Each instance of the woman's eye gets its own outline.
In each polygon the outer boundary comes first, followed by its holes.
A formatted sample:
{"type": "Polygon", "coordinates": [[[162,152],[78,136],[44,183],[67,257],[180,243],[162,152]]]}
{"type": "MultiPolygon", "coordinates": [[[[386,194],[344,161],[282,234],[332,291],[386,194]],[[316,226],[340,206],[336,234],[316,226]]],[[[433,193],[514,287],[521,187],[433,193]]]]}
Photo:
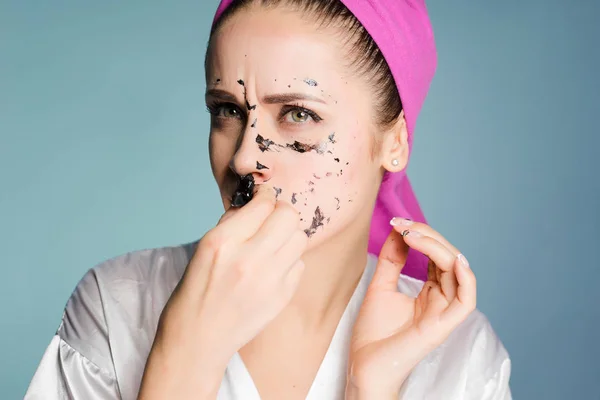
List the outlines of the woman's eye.
{"type": "Polygon", "coordinates": [[[285,107],[282,111],[282,120],[287,123],[298,124],[307,123],[311,118],[314,122],[318,122],[322,120],[317,114],[307,109],[301,107],[297,107],[289,108],[285,107]]]}
{"type": "Polygon", "coordinates": [[[290,112],[291,118],[294,122],[300,123],[305,122],[308,120],[309,116],[305,111],[299,110],[295,110],[290,112]]]}
{"type": "Polygon", "coordinates": [[[225,118],[241,118],[241,114],[238,107],[232,104],[216,104],[218,105],[207,106],[209,113],[216,117],[225,118]]]}
{"type": "Polygon", "coordinates": [[[218,115],[223,117],[230,118],[239,118],[240,114],[237,108],[232,106],[224,105],[220,107],[218,115]]]}

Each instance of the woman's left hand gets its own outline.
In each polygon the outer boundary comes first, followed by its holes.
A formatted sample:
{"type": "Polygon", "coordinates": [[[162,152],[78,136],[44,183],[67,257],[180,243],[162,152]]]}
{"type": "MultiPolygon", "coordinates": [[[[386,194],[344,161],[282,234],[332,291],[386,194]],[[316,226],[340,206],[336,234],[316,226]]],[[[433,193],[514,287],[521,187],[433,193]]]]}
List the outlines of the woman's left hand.
{"type": "Polygon", "coordinates": [[[346,399],[397,399],[401,386],[412,370],[427,354],[444,342],[450,334],[476,308],[476,279],[464,256],[442,236],[427,225],[398,218],[393,220],[395,225],[382,248],[374,275],[365,297],[354,327],[350,346],[348,378],[346,399]],[[418,296],[414,298],[398,292],[398,278],[405,263],[409,246],[429,257],[428,278],[418,296]]]}

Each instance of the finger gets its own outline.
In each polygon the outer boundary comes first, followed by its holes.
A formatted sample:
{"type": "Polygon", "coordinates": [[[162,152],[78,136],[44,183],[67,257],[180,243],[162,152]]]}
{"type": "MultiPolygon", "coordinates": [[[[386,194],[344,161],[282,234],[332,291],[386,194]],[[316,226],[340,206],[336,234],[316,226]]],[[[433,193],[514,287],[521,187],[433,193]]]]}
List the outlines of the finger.
{"type": "Polygon", "coordinates": [[[456,257],[451,251],[446,248],[447,247],[435,239],[427,236],[422,236],[417,233],[415,235],[414,231],[405,230],[401,236],[406,245],[422,253],[435,263],[436,267],[441,269],[444,272],[450,271],[456,257]]]}
{"type": "Polygon", "coordinates": [[[439,284],[443,293],[449,302],[455,297],[456,293],[457,284],[456,280],[453,276],[453,266],[455,257],[446,246],[435,239],[430,237],[414,235],[409,231],[405,230],[403,238],[408,245],[413,248],[428,256],[430,261],[428,264],[428,280],[432,281],[439,284]]]}
{"type": "Polygon", "coordinates": [[[433,260],[429,259],[428,264],[428,280],[440,285],[442,291],[448,302],[452,301],[456,294],[456,290],[458,285],[456,278],[452,269],[448,272],[444,272],[440,267],[439,269],[433,260]]]}
{"type": "Polygon", "coordinates": [[[454,300],[457,294],[458,287],[458,283],[457,279],[455,275],[454,269],[448,272],[443,272],[438,268],[440,272],[439,284],[444,295],[449,303],[454,300]]]}
{"type": "MultiPolygon", "coordinates": [[[[459,254],[458,249],[451,244],[448,240],[430,226],[426,224],[408,220],[394,218],[391,222],[395,229],[401,231],[407,229],[418,232],[426,236],[433,238],[442,244],[455,256],[459,254]]],[[[450,302],[455,295],[458,284],[456,278],[453,273],[444,273],[444,268],[434,268],[435,271],[436,281],[440,284],[442,291],[450,302]]],[[[428,265],[428,279],[433,280],[430,276],[430,269],[432,269],[430,265],[428,265]]]]}
{"type": "Polygon", "coordinates": [[[428,301],[428,294],[431,289],[435,284],[431,281],[426,281],[422,287],[416,299],[415,304],[415,319],[419,319],[424,312],[426,308],[428,301]]]}
{"type": "Polygon", "coordinates": [[[439,285],[433,284],[429,290],[427,294],[427,300],[424,312],[423,313],[423,318],[432,321],[437,321],[441,320],[442,313],[446,310],[449,304],[441,289],[439,285]]]}
{"type": "Polygon", "coordinates": [[[428,257],[428,281],[438,284],[442,287],[442,290],[449,303],[455,295],[457,286],[455,278],[451,276],[451,273],[445,273],[438,267],[432,259],[428,257]]]}
{"type": "Polygon", "coordinates": [[[369,287],[375,289],[392,290],[397,291],[397,288],[399,276],[405,264],[408,252],[408,247],[398,231],[392,230],[388,236],[381,249],[378,262],[371,283],[369,287]]]}
{"type": "Polygon", "coordinates": [[[275,192],[270,186],[262,184],[258,187],[254,196],[251,201],[241,208],[230,208],[224,215],[219,223],[210,233],[218,241],[222,239],[234,240],[238,242],[244,241],[255,235],[269,215],[273,212],[276,203],[275,192]]]}
{"type": "Polygon", "coordinates": [[[442,319],[451,324],[456,325],[463,321],[476,307],[476,302],[477,292],[475,275],[471,269],[463,264],[457,256],[454,263],[455,275],[458,283],[457,294],[444,313],[442,319]]]}
{"type": "Polygon", "coordinates": [[[432,259],[428,257],[427,274],[427,280],[435,283],[439,283],[438,271],[437,267],[432,259]]]}
{"type": "Polygon", "coordinates": [[[217,223],[217,225],[220,225],[237,213],[240,209],[241,208],[234,207],[230,207],[230,208],[226,210],[224,214],[222,215],[217,223]]]}
{"type": "Polygon", "coordinates": [[[295,232],[299,232],[300,217],[298,211],[291,205],[283,201],[278,201],[274,210],[266,219],[255,235],[247,241],[248,246],[254,249],[254,253],[260,257],[267,255],[271,255],[288,242],[290,238],[295,232]]]}
{"type": "Polygon", "coordinates": [[[280,265],[282,271],[286,274],[290,272],[290,270],[302,256],[306,250],[308,243],[308,238],[304,232],[300,230],[296,230],[285,244],[279,248],[272,258],[275,262],[276,265],[280,265]]]}
{"type": "Polygon", "coordinates": [[[401,232],[407,229],[417,231],[425,235],[433,238],[437,240],[449,249],[455,256],[460,253],[457,248],[450,243],[445,237],[428,225],[423,223],[411,221],[405,222],[401,219],[394,218],[390,223],[397,231],[401,232]]]}

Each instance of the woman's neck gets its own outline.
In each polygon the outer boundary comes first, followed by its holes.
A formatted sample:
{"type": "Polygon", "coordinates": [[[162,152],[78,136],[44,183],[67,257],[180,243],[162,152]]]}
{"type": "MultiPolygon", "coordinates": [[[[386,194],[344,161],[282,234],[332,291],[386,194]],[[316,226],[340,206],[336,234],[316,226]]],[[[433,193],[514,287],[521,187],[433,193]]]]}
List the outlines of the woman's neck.
{"type": "MultiPolygon", "coordinates": [[[[364,271],[367,262],[368,242],[368,229],[366,230],[367,234],[362,234],[357,237],[354,229],[348,229],[335,236],[316,248],[312,249],[303,256],[306,268],[298,288],[292,300],[285,311],[300,319],[305,327],[318,326],[326,320],[331,313],[338,314],[341,309],[345,309],[364,271]]],[[[358,231],[365,232],[364,228],[358,231]]]]}

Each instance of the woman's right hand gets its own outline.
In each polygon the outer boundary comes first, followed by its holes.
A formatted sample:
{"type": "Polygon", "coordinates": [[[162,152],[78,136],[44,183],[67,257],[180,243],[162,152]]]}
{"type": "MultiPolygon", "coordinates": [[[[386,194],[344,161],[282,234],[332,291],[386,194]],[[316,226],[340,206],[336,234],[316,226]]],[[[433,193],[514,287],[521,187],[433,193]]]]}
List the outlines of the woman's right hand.
{"type": "Polygon", "coordinates": [[[299,214],[290,204],[276,200],[275,190],[262,184],[253,199],[242,208],[228,210],[216,226],[201,239],[196,250],[181,279],[162,312],[153,346],[147,361],[138,399],[155,399],[215,398],[226,366],[233,354],[256,336],[290,301],[299,283],[304,267],[301,257],[306,248],[308,238],[301,228],[299,214]]]}

